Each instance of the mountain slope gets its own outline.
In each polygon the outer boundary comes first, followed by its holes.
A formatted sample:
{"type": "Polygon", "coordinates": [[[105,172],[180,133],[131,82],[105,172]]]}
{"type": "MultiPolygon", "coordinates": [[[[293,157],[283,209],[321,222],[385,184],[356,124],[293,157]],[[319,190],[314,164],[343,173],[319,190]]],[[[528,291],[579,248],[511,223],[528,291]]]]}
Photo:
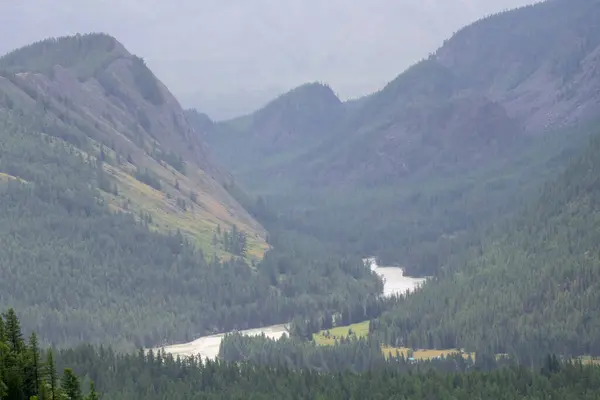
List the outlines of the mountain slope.
{"type": "Polygon", "coordinates": [[[74,145],[91,157],[104,157],[104,167],[117,188],[104,195],[113,209],[152,216],[152,228],[165,232],[177,229],[189,236],[208,253],[222,251],[210,243],[218,225],[229,231],[234,224],[248,234],[251,254],[259,259],[266,248],[264,229],[221,187],[228,179],[228,175],[216,167],[198,134],[193,131],[177,101],[145,65],[142,59],[132,55],[111,36],[95,34],[46,40],[8,54],[0,59],[0,87],[10,101],[25,111],[41,106],[47,113],[48,133],[59,137],[74,145]]]}
{"type": "Polygon", "coordinates": [[[275,150],[266,158],[258,156],[253,147],[242,146],[244,163],[237,162],[238,146],[248,132],[242,124],[237,133],[217,139],[217,133],[207,135],[207,142],[232,170],[239,183],[249,191],[269,197],[271,202],[284,209],[288,218],[305,225],[304,229],[337,246],[344,252],[354,251],[362,255],[378,254],[387,262],[401,263],[414,273],[432,274],[441,265],[451,248],[460,248],[463,240],[475,240],[474,229],[484,229],[498,217],[515,210],[514,204],[531,194],[536,185],[562,169],[565,157],[587,135],[588,129],[571,127],[592,122],[600,113],[599,77],[597,70],[600,41],[595,21],[600,17],[600,3],[592,0],[554,0],[492,16],[463,29],[450,39],[434,54],[405,71],[380,91],[357,101],[343,105],[344,110],[325,134],[299,145],[275,150]],[[267,161],[277,157],[278,163],[267,161]]]}
{"type": "Polygon", "coordinates": [[[441,279],[426,284],[421,290],[405,299],[395,311],[384,315],[374,327],[391,341],[416,347],[487,349],[495,352],[517,354],[525,361],[552,352],[568,355],[600,354],[600,313],[598,309],[600,288],[600,257],[597,244],[600,239],[598,234],[600,194],[600,134],[597,127],[594,136],[581,156],[575,159],[559,178],[545,185],[538,198],[524,209],[517,218],[499,229],[464,264],[460,262],[441,279]]]}
{"type": "MultiPolygon", "coordinates": [[[[500,145],[506,136],[555,130],[575,123],[592,119],[600,113],[600,78],[598,64],[600,53],[600,32],[595,22],[600,16],[600,4],[592,0],[578,0],[574,2],[554,0],[488,17],[464,28],[446,42],[434,55],[410,68],[380,91],[367,99],[362,107],[342,127],[344,138],[368,136],[373,145],[365,150],[365,142],[355,139],[343,153],[336,145],[337,154],[325,154],[323,164],[331,163],[344,165],[344,172],[331,177],[326,183],[342,182],[357,173],[365,180],[372,178],[360,171],[365,167],[352,161],[355,153],[362,152],[375,170],[386,169],[382,159],[396,159],[397,165],[390,171],[401,177],[416,163],[432,163],[448,148],[461,159],[457,166],[462,169],[469,164],[472,148],[460,153],[466,146],[471,145],[485,153],[491,140],[500,145]],[[469,112],[466,107],[451,107],[460,98],[469,98],[474,105],[469,112]],[[431,157],[423,148],[429,144],[431,135],[440,150],[431,157]],[[477,109],[494,107],[498,110],[487,115],[477,115],[477,109]],[[472,121],[475,125],[447,123],[453,119],[472,121]],[[484,134],[490,141],[477,142],[477,132],[484,134]],[[400,149],[418,159],[412,162],[400,149]],[[446,137],[453,142],[445,146],[446,137]],[[465,142],[465,133],[472,133],[465,142]]],[[[455,165],[443,165],[446,171],[455,165]]]]}
{"type": "Polygon", "coordinates": [[[448,68],[470,87],[483,92],[491,98],[502,103],[509,115],[517,120],[530,132],[539,132],[550,126],[557,127],[597,115],[600,108],[600,103],[597,92],[600,87],[600,28],[595,22],[600,16],[600,5],[594,0],[551,0],[537,5],[524,7],[515,12],[507,12],[484,19],[461,30],[443,45],[435,55],[436,61],[448,68]]]}
{"type": "Polygon", "coordinates": [[[110,344],[120,351],[190,340],[201,335],[289,322],[294,316],[314,313],[322,309],[338,309],[350,293],[359,302],[381,290],[381,283],[360,260],[326,258],[320,249],[270,234],[275,248],[267,251],[262,227],[234,200],[227,190],[239,192],[226,173],[213,166],[201,141],[202,134],[192,130],[177,103],[140,60],[128,54],[116,40],[105,35],[85,35],[43,41],[0,58],[0,277],[0,307],[13,307],[20,313],[25,331],[38,331],[42,342],[62,346],[83,342],[110,344]]]}
{"type": "Polygon", "coordinates": [[[279,169],[294,163],[294,156],[309,153],[333,131],[344,114],[344,107],[330,87],[317,83],[310,83],[299,87],[278,97],[256,112],[227,122],[218,124],[205,135],[217,157],[235,174],[242,174],[246,177],[259,177],[265,174],[280,173],[279,169]],[[245,151],[232,151],[232,143],[245,151]]]}

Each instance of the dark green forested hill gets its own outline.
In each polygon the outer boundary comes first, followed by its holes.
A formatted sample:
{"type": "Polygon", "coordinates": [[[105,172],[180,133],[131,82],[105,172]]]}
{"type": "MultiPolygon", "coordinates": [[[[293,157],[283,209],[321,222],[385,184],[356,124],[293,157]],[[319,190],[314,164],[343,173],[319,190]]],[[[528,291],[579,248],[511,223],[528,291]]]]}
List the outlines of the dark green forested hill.
{"type": "Polygon", "coordinates": [[[382,283],[357,259],[329,257],[317,247],[275,234],[269,239],[277,248],[265,253],[265,229],[229,194],[226,174],[203,157],[203,145],[169,92],[153,76],[141,61],[130,55],[112,38],[101,34],[46,40],[0,58],[0,306],[15,308],[19,312],[25,332],[37,331],[41,342],[62,346],[78,342],[109,343],[119,350],[190,340],[203,334],[288,322],[294,315],[314,313],[322,309],[339,309],[351,293],[356,301],[379,292],[382,283]]]}
{"type": "Polygon", "coordinates": [[[374,330],[392,343],[400,345],[447,348],[462,347],[515,354],[525,359],[550,351],[568,355],[600,354],[600,296],[600,255],[598,250],[600,214],[600,134],[596,133],[583,154],[572,162],[564,174],[544,186],[537,200],[526,207],[517,218],[501,227],[472,254],[456,262],[442,277],[425,285],[423,289],[405,299],[392,311],[383,315],[373,326],[374,330]]]}
{"type": "Polygon", "coordinates": [[[491,16],[462,29],[431,56],[408,69],[378,92],[342,106],[343,112],[329,111],[335,100],[323,105],[304,90],[292,91],[251,116],[219,124],[204,137],[245,190],[264,196],[303,232],[309,232],[346,253],[354,251],[363,255],[378,255],[386,262],[400,263],[413,273],[433,274],[454,248],[461,248],[499,216],[506,215],[543,180],[555,175],[564,165],[563,151],[571,151],[588,130],[573,127],[596,120],[600,112],[598,105],[600,38],[596,21],[600,18],[600,3],[594,0],[553,0],[491,16]],[[284,99],[312,100],[324,113],[309,107],[286,108],[284,99]],[[286,123],[297,118],[312,122],[303,130],[294,130],[286,123]]]}

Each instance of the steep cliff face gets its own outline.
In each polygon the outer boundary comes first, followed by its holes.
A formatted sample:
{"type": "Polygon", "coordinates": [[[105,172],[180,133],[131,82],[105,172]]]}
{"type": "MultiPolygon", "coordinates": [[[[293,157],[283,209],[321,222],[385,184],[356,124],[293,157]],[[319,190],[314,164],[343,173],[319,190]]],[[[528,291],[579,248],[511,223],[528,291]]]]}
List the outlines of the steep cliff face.
{"type": "Polygon", "coordinates": [[[46,40],[8,54],[0,59],[0,90],[12,107],[24,113],[36,110],[42,113],[40,130],[65,141],[91,158],[103,158],[103,166],[114,182],[115,190],[103,194],[113,209],[128,212],[150,214],[153,218],[153,227],[162,231],[179,230],[193,238],[204,250],[223,254],[223,250],[211,239],[218,226],[228,230],[234,225],[248,234],[252,256],[260,257],[266,247],[264,230],[233,198],[224,187],[230,180],[229,174],[215,164],[202,138],[191,126],[179,103],[147,67],[142,59],[131,54],[114,38],[100,33],[46,40]]]}

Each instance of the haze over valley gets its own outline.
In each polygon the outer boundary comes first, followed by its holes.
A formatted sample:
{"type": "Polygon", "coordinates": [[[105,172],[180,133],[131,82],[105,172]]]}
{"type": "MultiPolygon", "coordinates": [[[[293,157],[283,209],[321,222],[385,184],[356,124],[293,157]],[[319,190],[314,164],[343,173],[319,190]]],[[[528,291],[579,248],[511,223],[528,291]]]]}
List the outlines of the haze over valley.
{"type": "Polygon", "coordinates": [[[38,1],[2,5],[0,48],[6,49],[0,64],[0,400],[319,399],[365,398],[442,399],[597,399],[600,388],[600,254],[598,250],[600,214],[600,3],[596,0],[550,0],[508,10],[526,3],[505,1],[345,2],[150,2],[68,2],[59,5],[38,1]]]}

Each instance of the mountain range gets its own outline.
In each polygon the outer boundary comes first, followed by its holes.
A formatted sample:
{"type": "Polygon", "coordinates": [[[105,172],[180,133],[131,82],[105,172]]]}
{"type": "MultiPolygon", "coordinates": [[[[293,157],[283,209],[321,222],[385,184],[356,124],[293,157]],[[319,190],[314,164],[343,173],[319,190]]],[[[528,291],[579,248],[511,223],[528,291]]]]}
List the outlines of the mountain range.
{"type": "Polygon", "coordinates": [[[405,398],[500,399],[597,399],[600,385],[600,249],[600,3],[596,0],[550,0],[481,19],[455,33],[434,53],[401,73],[378,92],[345,102],[324,82],[308,82],[278,97],[255,112],[226,121],[214,122],[203,110],[185,109],[143,61],[108,34],[73,35],[43,40],[0,56],[0,306],[8,310],[0,316],[0,399],[155,399],[387,398],[401,393],[405,398]],[[406,274],[425,276],[411,293],[387,296],[388,283],[378,275],[386,265],[400,265],[406,274]],[[164,352],[220,342],[218,360],[174,357],[164,352]],[[243,332],[272,332],[275,324],[285,324],[286,334],[276,340],[243,332]]]}
{"type": "Polygon", "coordinates": [[[76,0],[64,0],[59,4],[38,0],[31,0],[26,3],[15,2],[2,4],[0,12],[5,17],[0,20],[0,53],[4,53],[44,37],[72,35],[77,32],[106,32],[117,38],[136,54],[143,54],[151,69],[157,73],[185,106],[197,108],[219,120],[230,118],[257,109],[274,97],[304,82],[318,79],[328,81],[344,99],[356,97],[373,90],[415,61],[433,51],[439,42],[463,26],[485,15],[533,2],[529,0],[429,0],[416,3],[411,1],[374,0],[368,3],[350,3],[340,0],[331,0],[326,3],[315,0],[290,0],[285,3],[267,0],[217,2],[213,0],[178,0],[169,2],[130,0],[93,0],[83,3],[76,0]]]}
{"type": "Polygon", "coordinates": [[[585,135],[584,125],[594,120],[600,110],[598,63],[600,39],[594,19],[600,17],[598,2],[587,0],[565,1],[553,0],[487,17],[460,30],[429,57],[412,66],[378,92],[354,101],[341,102],[328,86],[319,83],[307,84],[281,96],[253,114],[217,124],[204,136],[217,157],[247,190],[267,197],[290,218],[306,222],[323,240],[343,242],[344,252],[354,248],[363,255],[378,254],[388,261],[399,262],[411,269],[432,272],[442,261],[436,260],[443,248],[454,245],[468,230],[484,228],[494,215],[504,215],[538,183],[556,173],[564,164],[559,162],[585,135]]]}
{"type": "Polygon", "coordinates": [[[200,110],[185,110],[141,59],[107,34],[75,35],[40,41],[0,57],[0,272],[0,304],[15,306],[26,330],[41,331],[45,344],[110,343],[119,350],[157,346],[220,332],[317,319],[342,313],[344,319],[387,311],[370,324],[370,335],[388,345],[431,348],[466,347],[480,354],[519,353],[522,362],[538,362],[532,353],[597,354],[596,278],[597,116],[600,112],[599,36],[600,3],[592,0],[553,0],[487,17],[457,32],[429,57],[413,65],[375,94],[343,102],[327,84],[312,81],[278,97],[256,112],[224,122],[214,122],[200,110]],[[380,302],[383,283],[360,259],[375,255],[381,264],[402,264],[406,273],[432,277],[415,295],[380,302]]]}

